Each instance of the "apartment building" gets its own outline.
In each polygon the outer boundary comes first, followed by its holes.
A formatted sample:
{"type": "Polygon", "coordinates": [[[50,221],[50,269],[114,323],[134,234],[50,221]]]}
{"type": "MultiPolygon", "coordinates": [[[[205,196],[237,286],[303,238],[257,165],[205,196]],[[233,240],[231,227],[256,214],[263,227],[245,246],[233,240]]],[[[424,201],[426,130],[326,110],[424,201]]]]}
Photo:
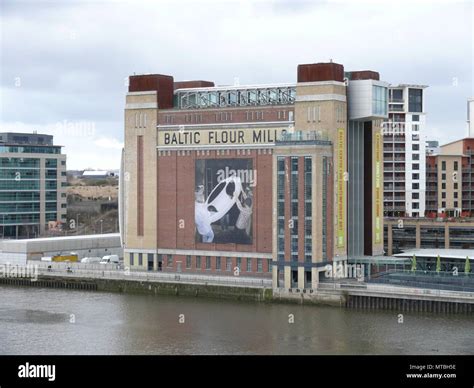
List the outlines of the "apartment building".
{"type": "Polygon", "coordinates": [[[426,116],[424,98],[425,85],[415,85],[402,84],[389,86],[388,120],[384,124],[384,215],[388,217],[423,217],[425,213],[426,166],[425,154],[426,143],[425,126],[426,116]]]}

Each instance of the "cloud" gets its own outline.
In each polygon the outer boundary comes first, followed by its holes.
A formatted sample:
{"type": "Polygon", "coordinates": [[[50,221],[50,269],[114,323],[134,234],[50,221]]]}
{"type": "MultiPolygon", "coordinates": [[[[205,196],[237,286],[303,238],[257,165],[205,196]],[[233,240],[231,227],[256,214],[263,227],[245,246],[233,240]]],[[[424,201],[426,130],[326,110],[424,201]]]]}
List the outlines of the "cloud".
{"type": "Polygon", "coordinates": [[[243,84],[295,82],[297,64],[332,60],[344,64],[346,70],[369,69],[379,71],[382,79],[392,83],[408,83],[427,84],[426,101],[428,139],[432,134],[448,141],[465,135],[466,99],[474,95],[473,80],[473,6],[471,1],[447,2],[406,0],[402,6],[393,2],[371,1],[365,3],[338,0],[314,2],[274,1],[188,1],[180,4],[174,1],[53,2],[9,1],[0,1],[0,128],[4,131],[5,124],[18,122],[30,128],[44,128],[50,131],[58,123],[89,123],[94,125],[94,136],[56,136],[66,146],[71,164],[104,168],[113,162],[119,167],[118,145],[123,139],[123,113],[127,76],[136,73],[160,73],[173,75],[176,80],[191,79],[207,79],[220,84],[232,84],[235,76],[243,84]],[[457,78],[457,85],[453,88],[453,78],[457,78]]]}
{"type": "Polygon", "coordinates": [[[94,143],[97,146],[103,148],[111,149],[122,150],[124,144],[118,141],[117,139],[113,138],[108,138],[102,137],[102,138],[95,140],[94,143]]]}

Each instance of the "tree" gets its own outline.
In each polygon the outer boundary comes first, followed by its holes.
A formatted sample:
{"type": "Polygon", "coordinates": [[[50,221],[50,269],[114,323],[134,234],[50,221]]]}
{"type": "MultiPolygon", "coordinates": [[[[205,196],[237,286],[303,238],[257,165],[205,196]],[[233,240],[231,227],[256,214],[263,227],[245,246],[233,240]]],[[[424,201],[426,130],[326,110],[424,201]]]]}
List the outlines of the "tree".
{"type": "Polygon", "coordinates": [[[466,258],[464,271],[467,276],[469,274],[471,269],[470,266],[470,261],[468,255],[466,258]]]}
{"type": "Polygon", "coordinates": [[[441,270],[441,262],[439,254],[437,257],[436,270],[436,271],[438,274],[441,270]]]}

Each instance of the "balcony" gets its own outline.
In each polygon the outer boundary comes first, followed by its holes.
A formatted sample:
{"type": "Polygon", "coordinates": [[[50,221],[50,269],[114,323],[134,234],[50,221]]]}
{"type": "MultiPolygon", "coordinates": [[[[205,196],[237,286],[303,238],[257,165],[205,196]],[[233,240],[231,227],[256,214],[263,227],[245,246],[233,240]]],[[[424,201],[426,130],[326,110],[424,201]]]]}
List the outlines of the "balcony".
{"type": "Polygon", "coordinates": [[[384,206],[384,211],[405,211],[405,206],[384,206]]]}
{"type": "Polygon", "coordinates": [[[390,97],[389,99],[389,103],[404,103],[404,99],[402,98],[396,98],[390,97]]]}
{"type": "Polygon", "coordinates": [[[403,105],[389,105],[389,111],[396,112],[403,112],[404,110],[404,109],[403,105]]]}
{"type": "Polygon", "coordinates": [[[384,186],[384,191],[405,191],[405,186],[399,186],[387,185],[389,186],[384,186]]]}

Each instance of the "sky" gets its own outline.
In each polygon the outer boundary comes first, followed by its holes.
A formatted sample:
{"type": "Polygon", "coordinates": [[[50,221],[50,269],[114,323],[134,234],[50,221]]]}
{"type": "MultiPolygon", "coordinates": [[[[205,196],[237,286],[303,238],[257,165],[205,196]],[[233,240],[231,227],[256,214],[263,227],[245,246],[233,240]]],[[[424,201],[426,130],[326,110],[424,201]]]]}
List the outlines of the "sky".
{"type": "Polygon", "coordinates": [[[381,79],[392,84],[407,83],[428,85],[425,94],[427,140],[438,140],[442,144],[467,136],[466,100],[474,95],[473,75],[474,49],[474,9],[472,1],[373,0],[359,1],[340,0],[304,2],[298,1],[47,1],[16,1],[0,0],[0,131],[37,132],[55,135],[55,144],[65,145],[69,169],[118,169],[123,142],[123,118],[128,75],[154,73],[173,75],[175,80],[203,79],[213,81],[218,85],[233,84],[236,78],[240,84],[255,84],[296,82],[297,64],[333,61],[343,64],[346,71],[374,69],[380,73],[381,79]]]}

